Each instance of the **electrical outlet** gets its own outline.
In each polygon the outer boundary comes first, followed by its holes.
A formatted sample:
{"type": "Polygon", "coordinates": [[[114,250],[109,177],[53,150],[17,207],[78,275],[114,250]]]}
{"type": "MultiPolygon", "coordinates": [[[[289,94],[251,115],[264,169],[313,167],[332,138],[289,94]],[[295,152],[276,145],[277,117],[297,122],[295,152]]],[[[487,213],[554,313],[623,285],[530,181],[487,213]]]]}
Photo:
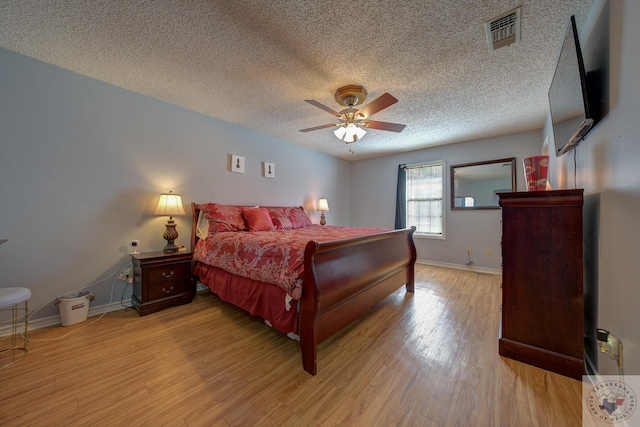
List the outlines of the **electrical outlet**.
{"type": "Polygon", "coordinates": [[[492,249],[487,249],[487,256],[492,256],[492,249]]]}
{"type": "Polygon", "coordinates": [[[131,274],[131,268],[124,268],[116,275],[116,279],[119,280],[126,281],[124,282],[132,283],[133,278],[131,274]]]}
{"type": "Polygon", "coordinates": [[[467,247],[467,255],[471,255],[472,251],[471,247],[467,247]]]}

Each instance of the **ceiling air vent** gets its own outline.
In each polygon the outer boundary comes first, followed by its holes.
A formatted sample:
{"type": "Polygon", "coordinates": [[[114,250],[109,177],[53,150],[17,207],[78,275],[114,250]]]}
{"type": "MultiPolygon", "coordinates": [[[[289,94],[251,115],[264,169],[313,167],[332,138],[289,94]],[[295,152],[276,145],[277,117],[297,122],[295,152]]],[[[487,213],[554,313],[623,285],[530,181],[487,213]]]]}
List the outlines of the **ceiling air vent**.
{"type": "Polygon", "coordinates": [[[520,17],[521,7],[484,23],[485,27],[490,51],[519,42],[520,38],[520,17]]]}

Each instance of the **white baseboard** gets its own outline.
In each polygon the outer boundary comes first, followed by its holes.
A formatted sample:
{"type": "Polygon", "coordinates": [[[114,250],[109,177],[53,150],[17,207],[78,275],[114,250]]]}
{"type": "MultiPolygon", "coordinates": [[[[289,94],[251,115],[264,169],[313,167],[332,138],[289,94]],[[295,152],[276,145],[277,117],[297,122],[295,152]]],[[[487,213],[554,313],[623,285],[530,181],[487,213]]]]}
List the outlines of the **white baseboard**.
{"type": "MultiPolygon", "coordinates": [[[[116,311],[132,306],[132,301],[130,300],[123,300],[121,305],[121,301],[111,302],[113,303],[92,307],[90,306],[87,317],[87,320],[92,320],[89,318],[100,315],[106,312],[116,311]]],[[[54,316],[46,317],[33,320],[29,320],[28,328],[31,330],[57,325],[61,325],[61,318],[59,314],[54,316]]],[[[11,329],[11,325],[0,328],[0,337],[10,335],[11,329]]],[[[81,322],[80,324],[85,322],[81,322]]]]}
{"type": "Polygon", "coordinates": [[[470,271],[474,271],[474,272],[488,274],[501,275],[502,271],[499,269],[494,269],[482,267],[473,266],[471,270],[469,266],[435,261],[425,260],[416,260],[416,263],[420,264],[429,265],[440,267],[470,271]]]}

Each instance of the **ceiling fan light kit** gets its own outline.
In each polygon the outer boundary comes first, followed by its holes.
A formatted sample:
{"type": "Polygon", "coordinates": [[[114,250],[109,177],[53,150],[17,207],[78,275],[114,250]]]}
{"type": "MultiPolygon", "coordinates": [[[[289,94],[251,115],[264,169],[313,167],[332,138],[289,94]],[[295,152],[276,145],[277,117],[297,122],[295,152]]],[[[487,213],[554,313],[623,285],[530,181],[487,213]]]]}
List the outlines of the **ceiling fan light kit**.
{"type": "Polygon", "coordinates": [[[335,136],[339,139],[341,139],[345,136],[346,132],[346,127],[342,126],[338,126],[334,131],[335,136]]]}
{"type": "Polygon", "coordinates": [[[339,139],[343,140],[347,143],[351,143],[355,142],[363,137],[367,133],[363,128],[359,127],[354,123],[350,123],[337,127],[334,131],[335,136],[339,139]]]}
{"type": "Polygon", "coordinates": [[[396,132],[401,132],[407,125],[368,120],[370,116],[396,103],[398,100],[390,94],[385,93],[371,102],[361,109],[354,108],[354,106],[362,104],[367,96],[367,92],[364,87],[357,85],[347,85],[337,89],[334,96],[337,103],[347,108],[338,112],[314,100],[304,100],[307,102],[333,115],[338,119],[338,123],[333,123],[299,130],[305,132],[327,128],[336,127],[334,133],[336,137],[348,143],[352,143],[362,138],[366,133],[365,128],[382,130],[396,132]]]}

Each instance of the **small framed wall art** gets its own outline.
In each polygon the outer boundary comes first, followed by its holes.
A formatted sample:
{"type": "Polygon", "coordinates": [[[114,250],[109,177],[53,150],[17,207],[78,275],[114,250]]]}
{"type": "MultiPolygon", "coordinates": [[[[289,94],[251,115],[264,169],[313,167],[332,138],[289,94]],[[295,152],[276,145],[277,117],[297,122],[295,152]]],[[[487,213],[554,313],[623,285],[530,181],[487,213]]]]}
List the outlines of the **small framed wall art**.
{"type": "Polygon", "coordinates": [[[274,178],[275,176],[275,163],[263,162],[263,176],[266,178],[274,178]]]}
{"type": "Polygon", "coordinates": [[[231,155],[231,171],[233,172],[240,173],[244,173],[245,160],[244,157],[235,155],[231,155]]]}

